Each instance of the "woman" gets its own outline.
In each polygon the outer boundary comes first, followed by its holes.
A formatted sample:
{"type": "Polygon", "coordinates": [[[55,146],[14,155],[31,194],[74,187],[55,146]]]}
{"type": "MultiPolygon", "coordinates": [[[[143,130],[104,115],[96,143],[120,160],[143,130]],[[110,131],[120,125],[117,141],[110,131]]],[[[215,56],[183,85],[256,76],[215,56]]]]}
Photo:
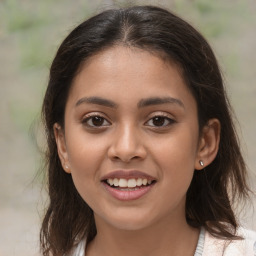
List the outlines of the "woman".
{"type": "Polygon", "coordinates": [[[74,29],[62,43],[51,66],[50,78],[43,105],[43,114],[48,142],[48,167],[50,203],[41,228],[41,247],[44,255],[233,255],[253,255],[253,248],[256,237],[253,232],[238,228],[238,222],[234,213],[233,201],[248,197],[245,163],[240,151],[228,101],[216,59],[208,43],[192,26],[166,10],[151,6],[133,7],[106,11],[87,20],[74,29]]]}

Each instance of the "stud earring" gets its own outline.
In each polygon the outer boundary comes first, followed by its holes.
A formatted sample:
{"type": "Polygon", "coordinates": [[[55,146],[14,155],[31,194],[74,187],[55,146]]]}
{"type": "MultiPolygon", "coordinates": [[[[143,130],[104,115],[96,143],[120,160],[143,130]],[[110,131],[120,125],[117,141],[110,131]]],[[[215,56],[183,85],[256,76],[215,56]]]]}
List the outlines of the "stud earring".
{"type": "Polygon", "coordinates": [[[204,164],[202,160],[199,160],[199,163],[203,168],[204,164]]]}
{"type": "Polygon", "coordinates": [[[66,169],[70,169],[69,168],[66,164],[65,167],[66,169]]]}

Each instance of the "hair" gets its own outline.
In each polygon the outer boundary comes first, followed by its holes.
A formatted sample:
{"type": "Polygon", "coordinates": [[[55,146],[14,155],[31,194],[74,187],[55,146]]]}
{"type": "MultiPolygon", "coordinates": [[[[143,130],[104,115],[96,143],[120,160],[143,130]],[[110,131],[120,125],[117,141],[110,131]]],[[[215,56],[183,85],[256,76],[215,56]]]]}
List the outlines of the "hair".
{"type": "Polygon", "coordinates": [[[222,76],[213,52],[204,37],[188,23],[167,10],[152,6],[133,6],[133,7],[113,9],[105,11],[83,22],[72,31],[61,44],[51,65],[49,81],[42,107],[42,116],[47,138],[47,159],[49,205],[42,223],[40,236],[41,248],[43,255],[61,255],[70,251],[73,245],[86,236],[87,241],[91,241],[97,233],[92,210],[80,196],[73,183],[71,175],[66,173],[63,169],[58,154],[53,129],[54,123],[59,123],[64,129],[64,115],[67,98],[74,79],[83,63],[96,54],[116,45],[121,45],[125,47],[138,48],[157,54],[160,58],[169,60],[176,64],[181,69],[184,80],[197,102],[199,130],[212,118],[217,118],[221,124],[221,130],[219,150],[215,160],[203,171],[195,172],[186,197],[186,217],[188,224],[194,227],[203,227],[214,236],[230,240],[241,238],[235,235],[238,224],[233,207],[234,200],[247,198],[249,190],[246,179],[246,167],[240,149],[238,139],[232,119],[232,111],[223,84],[222,76]]]}

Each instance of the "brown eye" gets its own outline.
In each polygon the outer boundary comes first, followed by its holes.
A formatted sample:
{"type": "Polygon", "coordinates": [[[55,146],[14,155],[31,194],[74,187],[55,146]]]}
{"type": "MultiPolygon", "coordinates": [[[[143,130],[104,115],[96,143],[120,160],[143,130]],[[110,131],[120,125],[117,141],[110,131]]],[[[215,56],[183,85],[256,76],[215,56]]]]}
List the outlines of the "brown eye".
{"type": "Polygon", "coordinates": [[[154,127],[165,127],[175,122],[175,121],[170,118],[169,118],[165,116],[156,116],[152,118],[146,123],[146,125],[154,127]]]}
{"type": "Polygon", "coordinates": [[[91,127],[96,127],[100,128],[101,127],[110,125],[110,123],[104,118],[100,116],[95,116],[97,115],[88,117],[82,122],[86,124],[86,126],[91,127]]]}
{"type": "Polygon", "coordinates": [[[153,125],[156,126],[163,126],[165,123],[166,118],[164,117],[154,117],[152,120],[153,125]]]}
{"type": "Polygon", "coordinates": [[[93,117],[92,117],[91,121],[94,126],[102,126],[104,122],[104,118],[97,116],[93,117]]]}

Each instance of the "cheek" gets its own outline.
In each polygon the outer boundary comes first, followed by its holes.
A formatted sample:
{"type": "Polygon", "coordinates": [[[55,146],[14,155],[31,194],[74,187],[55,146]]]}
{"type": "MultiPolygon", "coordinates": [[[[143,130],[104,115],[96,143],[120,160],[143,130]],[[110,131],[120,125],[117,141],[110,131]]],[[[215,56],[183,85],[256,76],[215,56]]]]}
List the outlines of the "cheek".
{"type": "Polygon", "coordinates": [[[196,157],[197,149],[197,130],[191,129],[191,125],[189,128],[185,127],[178,132],[170,136],[161,143],[154,145],[158,145],[154,151],[155,160],[162,171],[161,173],[163,181],[167,187],[169,185],[170,190],[174,190],[179,191],[179,190],[186,191],[192,179],[194,171],[194,166],[196,157]]]}
{"type": "Polygon", "coordinates": [[[83,129],[77,129],[74,131],[68,133],[73,136],[67,137],[66,141],[67,145],[68,156],[71,167],[74,171],[81,171],[86,173],[90,173],[95,170],[95,169],[105,155],[105,147],[106,143],[105,142],[104,137],[96,135],[89,135],[84,132],[83,129]]]}
{"type": "MultiPolygon", "coordinates": [[[[99,190],[95,188],[100,185],[99,177],[100,175],[99,171],[101,162],[104,157],[104,154],[101,154],[100,149],[96,150],[95,145],[93,146],[88,143],[84,143],[76,147],[74,145],[69,148],[69,158],[71,169],[71,175],[75,186],[78,192],[85,202],[93,209],[95,208],[94,205],[98,198],[100,198],[99,190]]],[[[80,140],[79,144],[82,142],[80,140]]]]}
{"type": "Polygon", "coordinates": [[[86,200],[85,195],[89,195],[91,193],[87,193],[94,188],[95,184],[99,183],[100,172],[101,166],[104,161],[106,156],[104,139],[103,141],[102,138],[97,138],[97,136],[88,136],[83,132],[77,132],[69,133],[73,135],[66,138],[66,142],[68,154],[68,159],[70,166],[72,178],[75,185],[78,191],[82,197],[86,200]]]}
{"type": "Polygon", "coordinates": [[[154,154],[159,160],[159,162],[163,163],[170,167],[194,166],[194,161],[196,157],[197,151],[197,130],[193,129],[190,127],[185,127],[182,129],[180,129],[172,134],[169,135],[160,142],[156,143],[152,143],[151,149],[152,147],[154,150],[154,154]]]}

